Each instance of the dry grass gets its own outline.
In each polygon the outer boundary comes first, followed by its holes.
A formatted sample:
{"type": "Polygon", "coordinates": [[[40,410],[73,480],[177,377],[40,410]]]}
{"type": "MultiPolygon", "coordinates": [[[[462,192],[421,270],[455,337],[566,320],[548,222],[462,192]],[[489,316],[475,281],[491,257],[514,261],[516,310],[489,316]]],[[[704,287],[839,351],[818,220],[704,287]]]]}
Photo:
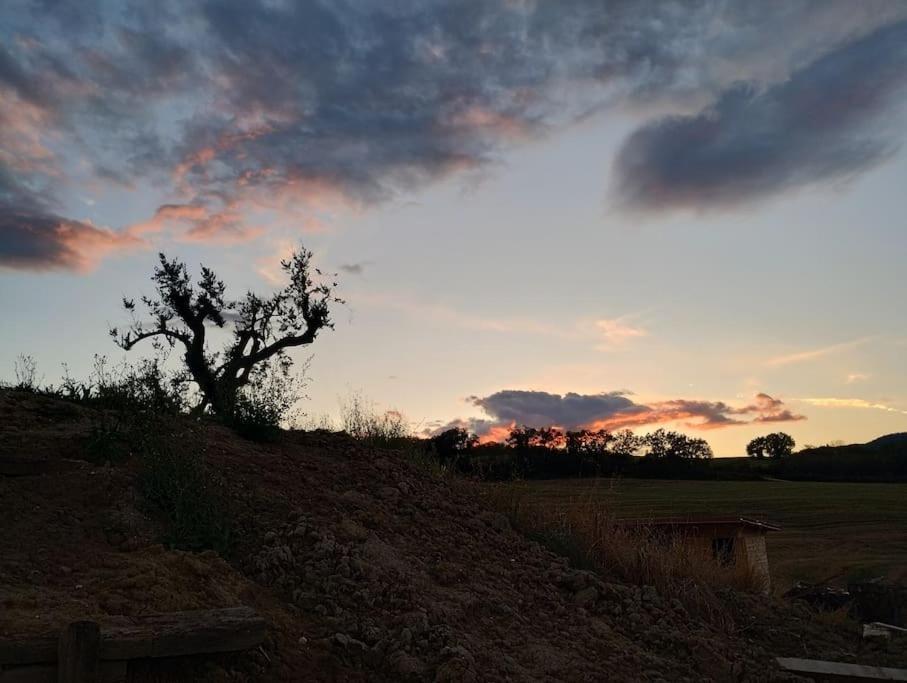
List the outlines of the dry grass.
{"type": "Polygon", "coordinates": [[[756,593],[761,589],[758,579],[744,566],[721,566],[701,544],[689,543],[683,537],[656,534],[644,528],[619,522],[608,505],[599,498],[576,501],[555,508],[529,504],[527,485],[519,482],[492,486],[486,490],[491,504],[509,517],[513,526],[558,554],[568,558],[575,567],[595,571],[607,579],[638,585],[652,585],[665,597],[679,599],[687,610],[717,626],[731,631],[734,627],[733,620],[720,594],[729,589],[756,593]]]}

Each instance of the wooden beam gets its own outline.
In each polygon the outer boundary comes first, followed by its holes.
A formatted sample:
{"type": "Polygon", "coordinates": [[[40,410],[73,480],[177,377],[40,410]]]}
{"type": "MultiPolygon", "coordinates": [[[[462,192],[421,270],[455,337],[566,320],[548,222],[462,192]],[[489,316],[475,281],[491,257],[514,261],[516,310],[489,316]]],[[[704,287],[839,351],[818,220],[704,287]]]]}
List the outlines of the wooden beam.
{"type": "MultiPolygon", "coordinates": [[[[16,666],[0,669],[0,683],[58,683],[58,672],[56,664],[37,664],[33,665],[16,666]]],[[[126,683],[128,667],[126,661],[102,661],[99,665],[99,683],[126,683]]]]}
{"type": "Polygon", "coordinates": [[[822,676],[821,680],[846,681],[907,681],[907,669],[900,669],[817,660],[794,658],[777,658],[777,662],[780,667],[787,671],[807,676],[822,676]]]}
{"type": "MultiPolygon", "coordinates": [[[[250,607],[230,608],[167,613],[135,617],[109,617],[100,621],[101,633],[99,652],[101,660],[123,660],[152,657],[168,657],[244,650],[261,644],[264,640],[267,628],[265,621],[250,607]]],[[[0,665],[49,663],[57,660],[57,637],[51,633],[36,637],[0,641],[0,665]]]]}
{"type": "Polygon", "coordinates": [[[98,683],[99,675],[100,627],[95,621],[76,621],[68,625],[61,633],[59,638],[57,662],[58,683],[98,683]]]}
{"type": "Polygon", "coordinates": [[[25,456],[7,455],[0,455],[0,476],[30,476],[76,469],[87,464],[83,461],[59,458],[50,459],[45,457],[39,458],[25,456]]]}

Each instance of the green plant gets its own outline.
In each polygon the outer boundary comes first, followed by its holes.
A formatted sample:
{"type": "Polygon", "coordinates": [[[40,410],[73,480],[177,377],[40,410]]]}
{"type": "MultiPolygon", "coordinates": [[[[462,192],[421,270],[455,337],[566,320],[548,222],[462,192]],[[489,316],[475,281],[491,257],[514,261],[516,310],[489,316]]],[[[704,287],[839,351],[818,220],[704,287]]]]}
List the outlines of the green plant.
{"type": "Polygon", "coordinates": [[[167,523],[166,543],[174,548],[191,550],[213,549],[221,553],[227,549],[230,539],[230,524],[224,500],[200,452],[190,447],[178,452],[157,433],[148,430],[145,440],[141,445],[141,467],[139,479],[139,486],[146,500],[165,515],[167,523]]]}

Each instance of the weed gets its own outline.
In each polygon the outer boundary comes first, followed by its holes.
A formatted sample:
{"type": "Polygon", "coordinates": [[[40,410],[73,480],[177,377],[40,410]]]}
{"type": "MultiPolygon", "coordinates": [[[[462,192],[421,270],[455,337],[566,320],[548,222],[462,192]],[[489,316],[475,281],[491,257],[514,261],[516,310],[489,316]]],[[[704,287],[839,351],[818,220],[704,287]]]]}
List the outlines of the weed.
{"type": "Polygon", "coordinates": [[[354,438],[373,447],[384,448],[398,448],[409,445],[412,439],[408,425],[402,414],[395,410],[389,410],[382,413],[377,412],[373,403],[364,399],[361,395],[353,393],[346,400],[341,403],[341,419],[344,431],[354,438]]]}
{"type": "Polygon", "coordinates": [[[230,542],[230,527],[223,499],[200,452],[189,447],[177,452],[171,444],[158,436],[150,434],[141,448],[141,466],[139,484],[144,497],[166,516],[168,530],[165,542],[172,547],[189,550],[213,549],[224,553],[230,542]]]}

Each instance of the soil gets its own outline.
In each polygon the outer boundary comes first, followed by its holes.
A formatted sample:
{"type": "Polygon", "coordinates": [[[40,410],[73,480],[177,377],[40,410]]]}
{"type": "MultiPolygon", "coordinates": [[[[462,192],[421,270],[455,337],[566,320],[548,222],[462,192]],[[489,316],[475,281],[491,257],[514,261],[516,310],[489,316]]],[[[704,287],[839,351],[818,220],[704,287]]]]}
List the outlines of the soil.
{"type": "Polygon", "coordinates": [[[0,639],[54,629],[74,619],[244,605],[255,607],[270,624],[268,639],[260,649],[231,655],[136,663],[130,669],[131,680],[518,681],[665,681],[796,680],[773,665],[778,655],[891,665],[907,659],[903,646],[862,641],[854,624],[816,614],[801,606],[729,591],[722,594],[730,622],[720,626],[690,614],[681,600],[660,596],[652,587],[621,584],[579,569],[513,530],[506,517],[484,506],[479,486],[432,472],[399,452],[369,448],[341,434],[288,432],[267,445],[244,440],[223,426],[173,419],[167,437],[186,448],[199,449],[221,484],[233,530],[231,547],[224,554],[171,550],[161,544],[165,524],[139,492],[137,457],[116,465],[86,462],[86,446],[94,426],[111,415],[51,398],[4,390],[0,392],[0,454],[58,461],[62,467],[34,476],[0,477],[0,639]]]}

